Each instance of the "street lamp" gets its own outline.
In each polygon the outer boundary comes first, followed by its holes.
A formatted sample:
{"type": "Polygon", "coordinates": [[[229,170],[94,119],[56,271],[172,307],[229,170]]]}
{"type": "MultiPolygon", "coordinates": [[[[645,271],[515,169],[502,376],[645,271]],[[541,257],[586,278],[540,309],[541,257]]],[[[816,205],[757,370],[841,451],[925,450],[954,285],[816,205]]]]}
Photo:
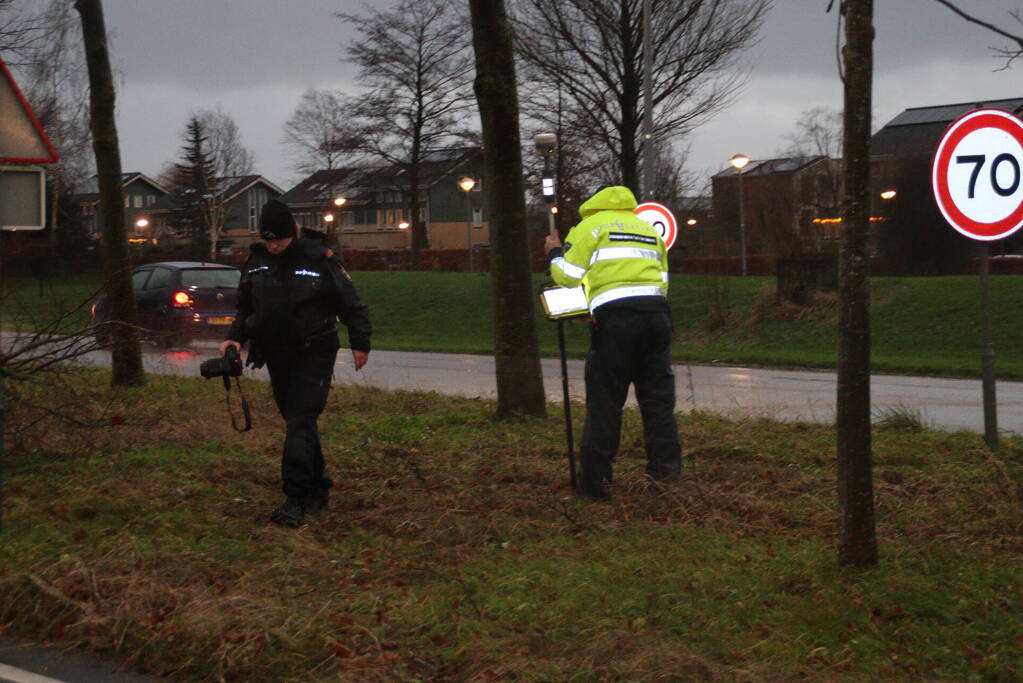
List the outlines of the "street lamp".
{"type": "Polygon", "coordinates": [[[347,201],[348,200],[344,197],[338,196],[333,201],[334,205],[338,207],[342,207],[347,201]]]}
{"type": "Polygon", "coordinates": [[[461,190],[465,192],[468,213],[467,216],[467,238],[468,260],[468,268],[470,274],[474,271],[473,265],[472,242],[472,213],[471,192],[476,184],[475,179],[466,176],[461,178],[458,183],[461,190]]]}
{"type": "Polygon", "coordinates": [[[695,218],[689,218],[686,222],[688,226],[695,226],[697,223],[697,219],[695,218]]]}
{"type": "Polygon", "coordinates": [[[324,214],[323,218],[324,222],[326,222],[329,226],[334,220],[334,216],[333,214],[328,212],[324,214]]]}
{"type": "Polygon", "coordinates": [[[741,272],[743,276],[747,276],[746,242],[745,235],[744,212],[743,187],[742,179],[743,175],[743,170],[751,160],[748,156],[740,154],[736,154],[728,162],[737,170],[738,176],[739,212],[740,244],[741,272]]]}
{"type": "Polygon", "coordinates": [[[143,229],[149,225],[149,220],[143,217],[138,219],[135,224],[138,229],[143,229]]]}
{"type": "Polygon", "coordinates": [[[893,189],[889,189],[881,192],[880,195],[881,198],[886,200],[891,199],[895,197],[897,193],[897,191],[893,189]]]}

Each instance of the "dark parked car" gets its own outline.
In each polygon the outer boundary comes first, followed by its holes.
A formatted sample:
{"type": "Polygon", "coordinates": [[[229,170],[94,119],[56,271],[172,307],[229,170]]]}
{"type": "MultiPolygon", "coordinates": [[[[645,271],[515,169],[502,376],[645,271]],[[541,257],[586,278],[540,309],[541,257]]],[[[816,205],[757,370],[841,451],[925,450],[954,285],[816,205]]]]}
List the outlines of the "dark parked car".
{"type": "MultiPolygon", "coordinates": [[[[237,289],[241,272],[235,267],[220,264],[196,262],[160,262],[141,266],[134,269],[132,276],[138,326],[150,331],[149,337],[161,346],[168,347],[199,337],[223,337],[236,315],[237,289]]],[[[92,307],[93,323],[102,323],[111,319],[110,304],[104,295],[92,307]]],[[[102,345],[110,342],[110,329],[101,325],[97,330],[97,339],[102,345]]]]}

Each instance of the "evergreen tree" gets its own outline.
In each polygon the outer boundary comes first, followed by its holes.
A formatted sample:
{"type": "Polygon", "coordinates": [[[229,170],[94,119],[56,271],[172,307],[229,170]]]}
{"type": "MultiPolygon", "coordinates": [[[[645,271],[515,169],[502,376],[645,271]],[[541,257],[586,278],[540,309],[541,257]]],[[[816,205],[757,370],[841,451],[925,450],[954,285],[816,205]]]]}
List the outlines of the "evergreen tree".
{"type": "Polygon", "coordinates": [[[197,115],[193,115],[186,124],[185,143],[182,148],[181,162],[175,163],[172,176],[173,192],[178,206],[170,223],[180,237],[195,245],[203,254],[212,256],[215,252],[216,238],[222,223],[222,209],[220,205],[214,162],[209,152],[206,133],[197,115]]]}

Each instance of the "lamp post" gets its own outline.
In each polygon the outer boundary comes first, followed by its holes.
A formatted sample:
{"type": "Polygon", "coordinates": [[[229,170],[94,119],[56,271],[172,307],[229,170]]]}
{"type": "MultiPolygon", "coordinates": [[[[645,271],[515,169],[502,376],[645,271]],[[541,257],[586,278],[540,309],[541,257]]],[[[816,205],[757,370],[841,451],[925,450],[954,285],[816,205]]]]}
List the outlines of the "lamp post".
{"type": "Polygon", "coordinates": [[[738,176],[739,212],[740,244],[741,272],[742,276],[747,276],[746,240],[745,235],[744,212],[743,185],[742,181],[743,170],[751,160],[748,156],[740,154],[736,154],[728,162],[737,170],[738,176]]]}
{"type": "Polygon", "coordinates": [[[466,196],[467,210],[467,238],[468,260],[468,269],[470,273],[474,272],[473,263],[472,246],[472,217],[471,192],[477,182],[474,179],[466,176],[460,179],[458,184],[461,190],[465,192],[466,196]]]}

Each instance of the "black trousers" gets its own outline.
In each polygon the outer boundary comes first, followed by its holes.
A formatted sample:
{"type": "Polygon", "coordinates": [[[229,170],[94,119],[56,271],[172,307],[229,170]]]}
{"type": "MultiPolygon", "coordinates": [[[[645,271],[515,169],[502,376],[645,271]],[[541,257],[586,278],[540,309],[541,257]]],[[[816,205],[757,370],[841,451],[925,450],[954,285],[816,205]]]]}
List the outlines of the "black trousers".
{"type": "Polygon", "coordinates": [[[281,469],[284,493],[289,496],[302,497],[330,487],[331,483],[325,474],[325,465],[317,427],[318,417],[324,409],[332,378],[337,349],[324,345],[319,347],[303,345],[293,349],[266,352],[266,361],[276,404],[286,423],[286,436],[282,454],[281,469]]]}
{"type": "Polygon", "coordinates": [[[675,403],[675,381],[671,364],[670,347],[672,334],[670,313],[666,310],[639,310],[617,308],[606,310],[598,309],[595,323],[591,328],[591,346],[586,360],[585,373],[587,412],[580,449],[581,469],[580,484],[583,494],[605,496],[612,479],[612,461],[618,451],[623,408],[630,383],[634,386],[642,417],[648,476],[661,481],[678,480],[681,474],[681,445],[674,413],[675,403]]]}

